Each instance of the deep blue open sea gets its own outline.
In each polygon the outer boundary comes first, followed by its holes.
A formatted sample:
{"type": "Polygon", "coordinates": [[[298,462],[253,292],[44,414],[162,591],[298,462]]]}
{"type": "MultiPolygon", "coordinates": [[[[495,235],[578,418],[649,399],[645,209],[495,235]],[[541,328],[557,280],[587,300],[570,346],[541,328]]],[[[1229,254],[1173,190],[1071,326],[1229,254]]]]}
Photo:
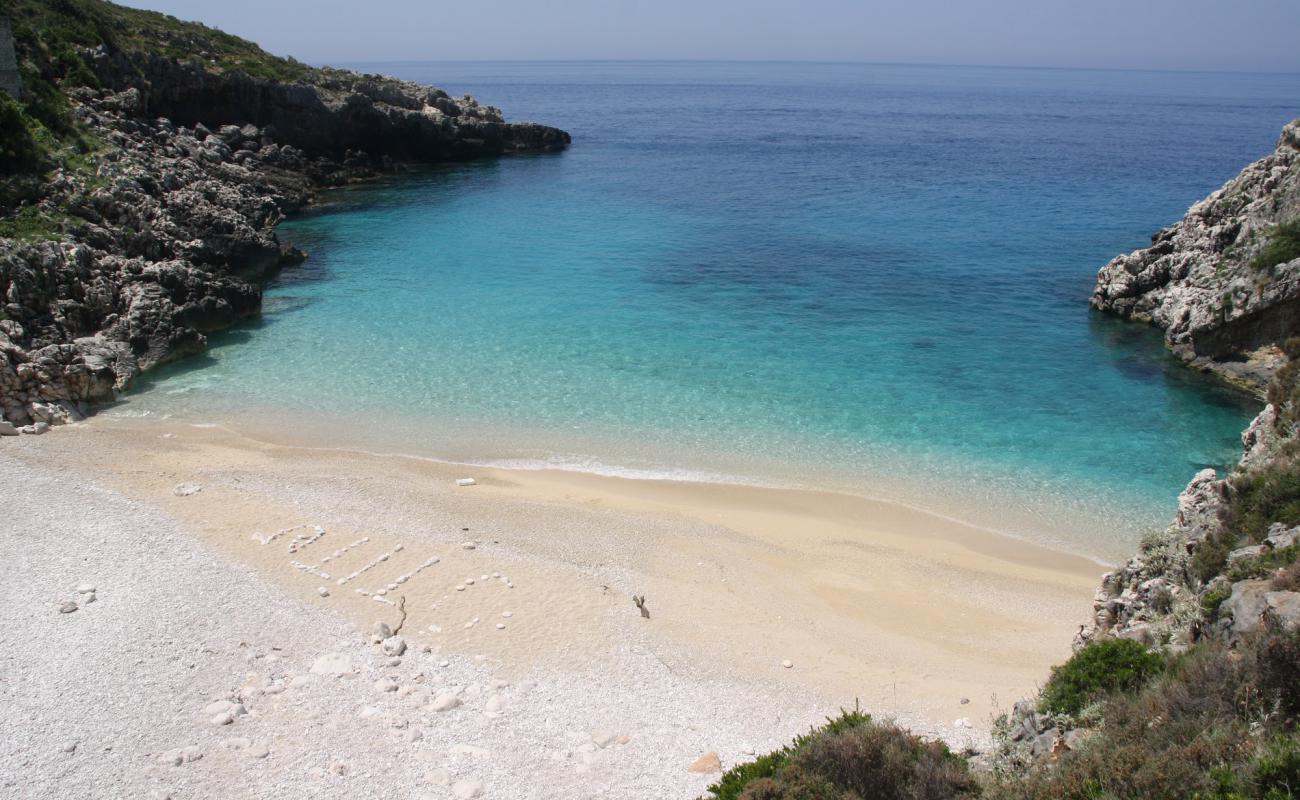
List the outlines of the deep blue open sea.
{"type": "Polygon", "coordinates": [[[1233,462],[1254,403],[1180,366],[1163,350],[1159,333],[1090,312],[1087,301],[1096,270],[1119,252],[1132,250],[1273,145],[1283,124],[1300,113],[1300,76],[869,65],[639,63],[400,63],[356,66],[437,85],[503,108],[509,119],[544,121],[573,133],[569,152],[457,165],[330,196],[328,204],[283,226],[282,235],[312,255],[269,287],[263,320],[213,339],[210,355],[160,373],[118,411],[241,423],[275,416],[340,420],[375,447],[471,461],[836,486],[908,500],[1106,557],[1123,555],[1144,527],[1165,524],[1179,490],[1197,469],[1233,462]]]}

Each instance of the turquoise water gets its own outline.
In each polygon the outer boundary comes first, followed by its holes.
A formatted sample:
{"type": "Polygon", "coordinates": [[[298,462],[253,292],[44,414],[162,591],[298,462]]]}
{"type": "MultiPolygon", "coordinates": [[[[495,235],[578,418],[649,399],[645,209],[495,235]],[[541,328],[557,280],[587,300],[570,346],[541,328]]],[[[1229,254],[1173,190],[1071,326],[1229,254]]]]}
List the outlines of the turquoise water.
{"type": "Polygon", "coordinates": [[[1158,333],[1089,312],[1087,299],[1096,269],[1119,252],[1131,250],[1272,145],[1282,125],[1300,110],[1297,76],[839,65],[508,63],[367,65],[501,105],[512,119],[535,119],[568,128],[575,140],[568,153],[444,167],[394,182],[336,193],[319,210],[284,225],[282,235],[312,255],[269,287],[263,320],[214,339],[210,355],[165,372],[127,400],[121,411],[243,422],[272,414],[337,420],[386,447],[463,460],[860,487],[969,517],[972,505],[1015,511],[990,522],[1104,555],[1122,553],[1143,526],[1162,524],[1193,471],[1232,462],[1255,404],[1181,367],[1163,351],[1158,333]]]}

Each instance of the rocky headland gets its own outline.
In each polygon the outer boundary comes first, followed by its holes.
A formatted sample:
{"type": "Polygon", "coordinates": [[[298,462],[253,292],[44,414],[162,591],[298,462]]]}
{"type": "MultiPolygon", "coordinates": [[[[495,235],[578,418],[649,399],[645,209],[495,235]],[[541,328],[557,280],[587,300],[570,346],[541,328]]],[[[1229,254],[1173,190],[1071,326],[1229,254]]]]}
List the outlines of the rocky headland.
{"type": "Polygon", "coordinates": [[[1093,307],[1163,328],[1167,345],[1181,359],[1196,368],[1210,371],[1250,391],[1262,392],[1275,370],[1286,360],[1279,345],[1300,330],[1300,250],[1295,225],[1300,216],[1300,123],[1299,119],[1284,128],[1273,153],[1252,164],[1210,196],[1192,206],[1182,220],[1154,234],[1151,246],[1116,258],[1100,270],[1091,301],[1093,307]]]}
{"type": "Polygon", "coordinates": [[[1284,127],[1274,153],[1254,163],[1214,193],[1192,206],[1182,220],[1154,235],[1152,247],[1116,258],[1100,270],[1092,300],[1094,307],[1163,327],[1170,350],[1194,367],[1207,369],[1267,399],[1267,404],[1242,435],[1243,453],[1233,472],[1221,477],[1212,468],[1197,473],[1179,498],[1177,515],[1168,529],[1145,539],[1138,554],[1120,569],[1106,575],[1097,593],[1094,618],[1078,633],[1080,645],[1105,634],[1183,650],[1200,637],[1211,635],[1234,637],[1259,627],[1259,616],[1265,609],[1291,626],[1300,625],[1300,592],[1276,590],[1263,574],[1293,561],[1300,529],[1285,503],[1256,497],[1267,486],[1290,477],[1297,449],[1297,368],[1292,361],[1300,352],[1300,249],[1300,119],[1284,127]]]}
{"type": "Polygon", "coordinates": [[[64,4],[32,1],[11,3],[17,56],[25,80],[21,99],[0,92],[0,125],[7,140],[0,159],[4,172],[0,240],[0,433],[44,431],[45,426],[82,418],[94,404],[110,401],[142,371],[206,349],[206,335],[260,313],[262,282],[304,254],[278,240],[274,228],[287,215],[309,203],[316,191],[423,164],[562,150],[571,142],[566,132],[537,124],[506,123],[499,109],[419,84],[341,70],[311,68],[203,26],[101,2],[64,4]]]}

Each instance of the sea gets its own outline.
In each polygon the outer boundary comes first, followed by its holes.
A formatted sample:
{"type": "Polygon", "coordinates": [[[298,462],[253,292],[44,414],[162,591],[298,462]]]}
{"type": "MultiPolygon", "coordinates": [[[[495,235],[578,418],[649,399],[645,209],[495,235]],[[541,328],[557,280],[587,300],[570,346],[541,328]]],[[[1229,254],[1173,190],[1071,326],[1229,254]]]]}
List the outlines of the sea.
{"type": "Polygon", "coordinates": [[[573,134],[568,151],[442,166],[326,194],[319,205],[282,225],[278,235],[311,255],[270,282],[262,318],[211,338],[208,353],[160,370],[141,382],[109,414],[225,425],[272,437],[296,434],[319,444],[492,466],[565,469],[640,478],[752,483],[853,492],[908,504],[1105,560],[1122,558],[1144,532],[1167,525],[1180,490],[1198,469],[1229,467],[1240,453],[1240,433],[1261,404],[1183,366],[1164,349],[1160,331],[1089,310],[1088,299],[1099,266],[1136,248],[1249,163],[1271,151],[1282,126],[1300,113],[1300,75],[814,63],[639,62],[430,62],[339,65],[429,83],[503,109],[509,121],[543,121],[573,134]]]}

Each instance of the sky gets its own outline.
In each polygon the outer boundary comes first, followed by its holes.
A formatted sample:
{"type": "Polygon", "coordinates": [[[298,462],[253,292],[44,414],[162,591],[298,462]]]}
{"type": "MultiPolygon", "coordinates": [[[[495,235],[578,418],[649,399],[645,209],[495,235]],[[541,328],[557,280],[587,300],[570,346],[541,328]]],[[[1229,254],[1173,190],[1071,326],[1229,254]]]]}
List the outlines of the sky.
{"type": "Polygon", "coordinates": [[[314,64],[414,60],[541,60],[652,59],[813,61],[1198,70],[1300,72],[1300,4],[1295,0],[867,0],[475,0],[450,3],[424,0],[221,0],[124,0],[126,4],[200,21],[258,42],[268,51],[314,64]]]}

